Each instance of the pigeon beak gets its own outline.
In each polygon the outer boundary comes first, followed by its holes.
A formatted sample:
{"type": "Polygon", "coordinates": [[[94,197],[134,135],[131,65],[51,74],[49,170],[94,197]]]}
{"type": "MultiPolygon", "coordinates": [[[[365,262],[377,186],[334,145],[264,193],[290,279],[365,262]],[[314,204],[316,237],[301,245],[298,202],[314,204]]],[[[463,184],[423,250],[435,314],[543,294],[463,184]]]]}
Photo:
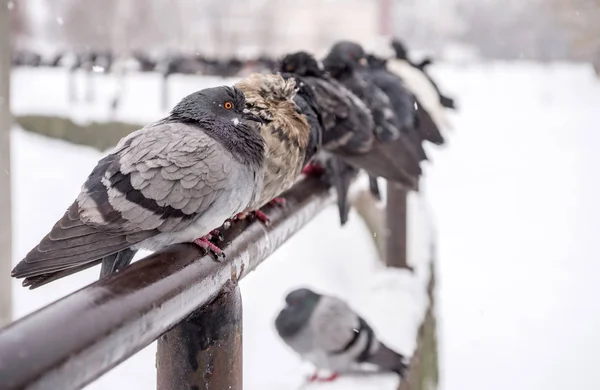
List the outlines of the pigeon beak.
{"type": "Polygon", "coordinates": [[[363,58],[360,58],[358,62],[361,66],[365,66],[365,68],[368,64],[368,62],[366,58],[365,57],[361,57],[363,58]]]}
{"type": "Polygon", "coordinates": [[[254,114],[249,110],[248,109],[244,109],[242,114],[243,118],[252,121],[257,122],[262,124],[263,123],[262,119],[258,116],[254,114]]]}

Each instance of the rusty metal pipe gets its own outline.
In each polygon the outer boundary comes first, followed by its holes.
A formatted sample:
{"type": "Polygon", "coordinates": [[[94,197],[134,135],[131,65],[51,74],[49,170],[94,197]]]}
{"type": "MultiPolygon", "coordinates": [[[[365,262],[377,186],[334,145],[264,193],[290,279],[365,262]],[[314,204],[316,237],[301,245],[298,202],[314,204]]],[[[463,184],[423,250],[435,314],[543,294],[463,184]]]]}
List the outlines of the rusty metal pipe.
{"type": "Polygon", "coordinates": [[[242,300],[239,286],[232,286],[219,294],[215,301],[204,307],[199,309],[190,316],[158,339],[157,356],[157,390],[194,389],[218,389],[241,390],[243,386],[242,365],[242,300]]]}
{"type": "Polygon", "coordinates": [[[223,247],[228,257],[224,262],[217,262],[206,256],[196,246],[189,244],[174,245],[135,263],[118,273],[96,282],[12,324],[0,331],[0,383],[3,390],[24,389],[79,389],[108,371],[152,342],[198,308],[212,301],[227,283],[238,282],[336,198],[328,186],[315,179],[304,179],[283,195],[288,202],[284,208],[264,208],[271,218],[271,224],[268,228],[259,222],[239,222],[227,231],[223,247]]]}

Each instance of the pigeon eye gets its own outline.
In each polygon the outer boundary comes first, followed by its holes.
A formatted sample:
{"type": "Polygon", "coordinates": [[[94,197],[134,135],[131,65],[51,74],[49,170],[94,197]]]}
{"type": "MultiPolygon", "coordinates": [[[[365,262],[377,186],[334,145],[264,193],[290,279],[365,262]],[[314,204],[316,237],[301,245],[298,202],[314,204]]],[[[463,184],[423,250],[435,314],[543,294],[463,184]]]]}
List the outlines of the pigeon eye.
{"type": "Polygon", "coordinates": [[[293,72],[294,70],[294,66],[292,65],[287,65],[286,70],[289,72],[293,72]]]}
{"type": "Polygon", "coordinates": [[[233,104],[229,101],[228,101],[224,103],[224,108],[228,110],[232,109],[233,108],[233,104]]]}

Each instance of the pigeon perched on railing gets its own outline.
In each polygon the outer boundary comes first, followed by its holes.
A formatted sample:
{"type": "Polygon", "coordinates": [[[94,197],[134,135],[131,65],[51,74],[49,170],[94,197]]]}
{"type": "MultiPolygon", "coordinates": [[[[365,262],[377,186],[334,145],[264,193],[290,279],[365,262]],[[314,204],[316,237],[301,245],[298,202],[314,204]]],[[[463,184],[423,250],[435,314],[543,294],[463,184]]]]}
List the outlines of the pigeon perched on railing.
{"type": "MultiPolygon", "coordinates": [[[[382,149],[387,151],[391,156],[395,156],[397,163],[401,161],[404,170],[410,177],[409,181],[399,182],[410,189],[417,190],[420,176],[422,172],[419,162],[427,158],[419,136],[414,130],[418,123],[417,105],[411,107],[406,104],[406,96],[400,106],[394,106],[385,92],[380,89],[369,70],[365,50],[358,43],[347,41],[340,41],[334,45],[325,59],[326,68],[337,74],[337,78],[361,98],[371,110],[376,124],[376,130],[379,122],[374,107],[386,106],[386,114],[390,109],[398,127],[398,131],[392,139],[382,139],[380,132],[375,132],[382,143],[382,149]],[[362,79],[369,88],[365,89],[358,86],[357,79],[362,79]],[[369,100],[369,96],[377,96],[377,99],[369,100]]],[[[383,176],[369,171],[371,193],[379,197],[379,190],[376,177],[383,176]]]]}
{"type": "Polygon", "coordinates": [[[262,137],[250,124],[258,119],[245,110],[245,97],[239,89],[230,87],[218,87],[201,90],[186,97],[173,108],[170,115],[123,138],[112,153],[101,160],[89,176],[76,200],[48,234],[12,271],[12,277],[25,278],[23,285],[33,288],[104,261],[102,275],[128,265],[136,250],[140,248],[155,250],[174,243],[193,242],[216,255],[223,254],[206,236],[225,221],[257,201],[262,185],[265,146],[262,137]]]}
{"type": "Polygon", "coordinates": [[[347,222],[349,209],[347,197],[349,187],[359,170],[342,158],[347,157],[351,160],[353,155],[367,153],[371,150],[375,141],[373,120],[369,110],[362,101],[340,83],[328,75],[313,56],[305,52],[297,52],[286,56],[281,60],[280,71],[292,74],[299,78],[310,87],[315,97],[316,103],[323,119],[323,149],[313,164],[307,166],[304,172],[308,174],[320,173],[324,168],[327,173],[326,180],[336,188],[341,225],[347,222]]]}
{"type": "MultiPolygon", "coordinates": [[[[404,356],[392,350],[378,340],[373,330],[366,321],[351,309],[346,303],[339,299],[331,296],[322,295],[305,288],[291,291],[286,297],[286,306],[279,314],[275,321],[276,330],[285,343],[289,346],[304,359],[310,361],[319,369],[331,371],[333,375],[323,380],[333,380],[340,374],[351,373],[362,370],[361,363],[369,363],[377,367],[380,371],[396,373],[402,377],[407,368],[404,356]]],[[[319,379],[317,373],[309,380],[313,381],[319,379]]]]}
{"type": "Polygon", "coordinates": [[[427,156],[420,145],[425,140],[437,145],[444,144],[444,138],[428,113],[420,103],[416,96],[409,91],[405,86],[402,79],[397,75],[387,70],[387,60],[373,55],[367,55],[368,68],[373,82],[384,91],[389,98],[397,115],[405,115],[408,111],[412,114],[415,122],[414,127],[408,134],[414,144],[419,146],[421,160],[426,160],[427,156]]]}
{"type": "Polygon", "coordinates": [[[265,153],[264,178],[259,192],[259,196],[249,207],[247,211],[252,212],[265,223],[269,222],[268,217],[258,209],[268,203],[283,204],[285,200],[277,197],[283,192],[290,188],[299,177],[306,162],[316,152],[321,135],[321,128],[309,125],[309,119],[296,104],[295,100],[297,93],[296,81],[292,78],[286,80],[280,75],[254,73],[235,84],[246,96],[246,105],[249,111],[261,119],[262,123],[258,125],[266,146],[265,153]]]}
{"type": "MultiPolygon", "coordinates": [[[[446,116],[446,108],[442,102],[447,102],[448,98],[444,98],[437,86],[426,72],[413,64],[404,56],[401,55],[396,58],[388,59],[386,66],[387,70],[399,76],[404,82],[406,86],[416,97],[421,105],[424,107],[439,130],[443,132],[452,128],[451,124],[446,116]]],[[[454,101],[450,104],[454,109],[454,101]]]]}
{"type": "Polygon", "coordinates": [[[439,97],[439,102],[443,107],[452,109],[456,109],[455,103],[453,99],[442,94],[436,82],[432,78],[426,70],[426,67],[432,64],[433,62],[432,58],[427,58],[423,59],[420,63],[416,63],[411,60],[408,55],[408,51],[403,43],[398,39],[393,39],[391,43],[396,55],[396,59],[405,61],[412,66],[420,70],[423,74],[429,81],[436,91],[439,97]]]}
{"type": "MultiPolygon", "coordinates": [[[[313,56],[305,52],[297,52],[284,57],[280,65],[280,70],[298,75],[313,88],[323,119],[324,128],[323,143],[323,151],[316,161],[323,167],[328,168],[326,178],[335,187],[338,194],[338,206],[342,226],[347,220],[349,208],[347,198],[348,188],[357,172],[357,168],[365,169],[372,177],[381,176],[393,181],[402,183],[412,188],[416,186],[416,179],[421,172],[418,163],[418,158],[406,148],[404,138],[398,139],[401,135],[392,133],[399,131],[386,120],[387,115],[395,116],[386,95],[374,85],[368,88],[365,80],[355,73],[354,63],[348,64],[342,58],[343,65],[336,65],[337,60],[332,59],[338,75],[352,87],[362,91],[363,95],[374,89],[376,93],[374,108],[379,114],[379,122],[375,121],[371,111],[363,101],[348,88],[331,76],[313,56]],[[380,130],[376,131],[376,123],[380,123],[380,130]],[[385,141],[381,140],[394,137],[398,138],[385,141]]],[[[315,170],[312,166],[304,171],[309,174],[315,170]]],[[[372,192],[378,194],[378,186],[372,186],[372,192]]]]}
{"type": "Polygon", "coordinates": [[[377,170],[364,167],[372,177],[380,177],[399,182],[410,188],[416,188],[421,171],[419,163],[422,152],[410,139],[407,135],[413,128],[415,122],[414,113],[408,113],[404,116],[398,118],[387,95],[373,82],[366,68],[366,54],[359,44],[342,40],[334,45],[324,60],[325,69],[361,99],[371,111],[375,125],[376,144],[380,147],[378,162],[384,170],[377,170]],[[389,174],[393,172],[397,173],[394,177],[389,174]]]}

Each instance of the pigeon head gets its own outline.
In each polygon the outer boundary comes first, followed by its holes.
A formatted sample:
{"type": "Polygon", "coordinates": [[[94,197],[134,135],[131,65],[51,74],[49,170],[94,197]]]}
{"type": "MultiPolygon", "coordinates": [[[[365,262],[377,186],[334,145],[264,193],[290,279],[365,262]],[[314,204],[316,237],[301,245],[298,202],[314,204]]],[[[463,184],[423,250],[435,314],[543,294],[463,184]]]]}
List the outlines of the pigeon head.
{"type": "Polygon", "coordinates": [[[359,44],[348,41],[340,41],[333,46],[328,54],[323,61],[326,70],[333,74],[338,74],[346,70],[353,70],[365,64],[365,53],[363,48],[359,44]]]}
{"type": "Polygon", "coordinates": [[[311,54],[302,51],[287,55],[281,61],[280,71],[283,72],[293,73],[302,76],[321,77],[324,73],[323,67],[311,54]]]}
{"type": "Polygon", "coordinates": [[[298,308],[305,307],[309,306],[314,307],[318,301],[320,299],[321,295],[311,290],[306,288],[301,288],[303,289],[298,289],[291,292],[286,296],[285,300],[288,306],[298,308]]]}
{"type": "Polygon", "coordinates": [[[297,113],[297,105],[293,102],[297,92],[296,81],[292,79],[285,80],[280,74],[265,74],[253,73],[235,84],[236,88],[243,92],[246,98],[246,106],[248,110],[265,122],[272,121],[275,117],[282,116],[291,117],[297,113]]]}
{"type": "Polygon", "coordinates": [[[398,39],[393,39],[391,43],[392,46],[396,54],[396,58],[401,59],[407,59],[407,50],[403,43],[398,39]]]}
{"type": "Polygon", "coordinates": [[[365,58],[367,58],[367,62],[369,67],[372,69],[384,69],[386,66],[387,60],[383,58],[381,58],[371,54],[370,54],[365,58]]]}
{"type": "Polygon", "coordinates": [[[172,110],[171,116],[186,121],[202,121],[208,118],[219,118],[233,122],[236,125],[244,119],[259,121],[257,118],[246,110],[245,105],[246,100],[242,91],[234,87],[222,86],[218,87],[204,89],[193,93],[183,98],[172,110]]]}
{"type": "Polygon", "coordinates": [[[314,310],[321,296],[311,290],[303,288],[290,292],[285,298],[287,305],[279,314],[275,321],[275,326],[281,337],[285,338],[293,336],[303,329],[304,326],[307,325],[314,310]]]}

